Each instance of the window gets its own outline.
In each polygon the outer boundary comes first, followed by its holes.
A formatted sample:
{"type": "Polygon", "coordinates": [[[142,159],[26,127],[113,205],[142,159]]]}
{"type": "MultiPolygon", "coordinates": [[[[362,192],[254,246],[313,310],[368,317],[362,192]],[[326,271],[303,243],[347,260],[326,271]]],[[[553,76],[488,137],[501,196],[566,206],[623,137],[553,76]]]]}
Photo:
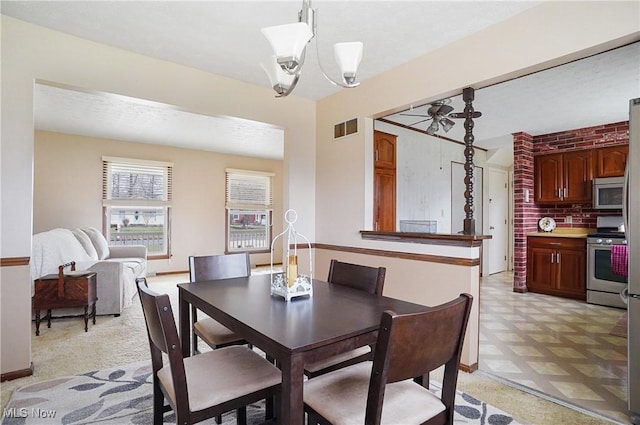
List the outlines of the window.
{"type": "Polygon", "coordinates": [[[110,245],[125,245],[142,244],[147,246],[149,258],[168,258],[170,254],[170,222],[172,183],[172,163],[112,157],[103,157],[103,207],[105,212],[103,228],[110,245]]]}
{"type": "Polygon", "coordinates": [[[227,229],[226,248],[227,252],[250,251],[268,251],[270,247],[271,236],[272,180],[273,174],[253,171],[226,169],[226,211],[227,229]]]}

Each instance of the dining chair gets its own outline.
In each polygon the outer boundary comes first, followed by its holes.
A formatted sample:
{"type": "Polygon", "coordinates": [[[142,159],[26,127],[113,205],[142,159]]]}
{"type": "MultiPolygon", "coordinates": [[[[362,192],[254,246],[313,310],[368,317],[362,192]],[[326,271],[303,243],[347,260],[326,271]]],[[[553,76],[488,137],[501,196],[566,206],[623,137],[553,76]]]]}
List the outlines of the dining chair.
{"type": "Polygon", "coordinates": [[[151,353],[153,376],[153,417],[154,425],[162,425],[164,412],[174,409],[177,424],[193,424],[235,409],[237,413],[237,422],[242,425],[246,424],[246,406],[266,398],[271,400],[281,389],[281,373],[277,368],[252,350],[245,346],[230,346],[185,358],[183,356],[173,313],[168,295],[155,293],[148,288],[145,277],[137,280],[138,291],[144,314],[151,353]],[[164,365],[163,354],[168,356],[168,364],[164,365]],[[165,398],[170,405],[164,405],[165,398]]]}
{"type": "MultiPolygon", "coordinates": [[[[242,277],[247,277],[251,275],[250,257],[248,252],[223,255],[189,256],[189,271],[190,281],[194,282],[242,277]]],[[[213,349],[233,345],[242,345],[248,343],[229,329],[208,316],[198,319],[198,313],[196,308],[192,307],[191,313],[192,345],[192,355],[198,353],[198,338],[200,338],[213,349]]]]}
{"type": "MultiPolygon", "coordinates": [[[[380,296],[382,295],[386,272],[386,267],[374,267],[348,263],[332,259],[330,265],[327,281],[330,283],[346,286],[380,296]]],[[[309,362],[305,364],[305,374],[309,379],[337,369],[371,359],[372,352],[371,347],[367,345],[347,352],[324,359],[313,362],[309,362]]]]}
{"type": "Polygon", "coordinates": [[[307,424],[409,424],[452,425],[459,365],[465,333],[473,299],[470,294],[461,294],[458,298],[420,313],[402,314],[387,311],[382,314],[373,360],[356,364],[306,381],[303,389],[305,409],[309,419],[307,424]],[[429,392],[429,373],[443,365],[444,369],[441,396],[429,392]]]}

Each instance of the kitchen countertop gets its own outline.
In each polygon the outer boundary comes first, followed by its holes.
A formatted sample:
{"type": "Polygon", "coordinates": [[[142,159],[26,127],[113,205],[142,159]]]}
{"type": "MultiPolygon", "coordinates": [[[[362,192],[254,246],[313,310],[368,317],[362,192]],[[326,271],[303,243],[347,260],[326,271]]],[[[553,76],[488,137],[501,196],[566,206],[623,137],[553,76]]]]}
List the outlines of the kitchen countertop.
{"type": "Polygon", "coordinates": [[[596,231],[596,228],[568,228],[558,227],[550,232],[544,232],[540,231],[527,233],[527,236],[557,237],[572,238],[587,238],[588,234],[596,231]]]}

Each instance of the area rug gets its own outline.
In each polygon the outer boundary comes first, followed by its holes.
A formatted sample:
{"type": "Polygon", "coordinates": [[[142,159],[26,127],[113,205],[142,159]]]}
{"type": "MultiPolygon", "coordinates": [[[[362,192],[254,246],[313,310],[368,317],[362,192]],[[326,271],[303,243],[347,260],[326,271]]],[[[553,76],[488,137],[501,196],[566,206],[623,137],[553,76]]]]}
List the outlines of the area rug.
{"type": "Polygon", "coordinates": [[[612,335],[627,338],[628,316],[626,311],[620,317],[617,322],[611,330],[610,333],[612,335]]]}
{"type": "MultiPolygon", "coordinates": [[[[15,390],[3,413],[2,425],[55,424],[79,425],[86,424],[149,425],[153,423],[151,369],[150,361],[132,363],[121,367],[91,372],[76,376],[62,377],[27,385],[15,390]]],[[[475,425],[519,425],[511,416],[465,393],[458,392],[456,399],[455,423],[475,425]]],[[[263,403],[249,406],[247,413],[249,425],[261,424],[264,420],[263,403]]],[[[235,413],[231,412],[223,415],[223,425],[235,424],[235,413]]],[[[165,423],[174,425],[176,417],[172,414],[165,414],[165,423]]],[[[432,381],[430,385],[432,391],[437,394],[440,390],[440,382],[432,381]]],[[[213,419],[202,423],[207,425],[215,423],[213,419]]]]}

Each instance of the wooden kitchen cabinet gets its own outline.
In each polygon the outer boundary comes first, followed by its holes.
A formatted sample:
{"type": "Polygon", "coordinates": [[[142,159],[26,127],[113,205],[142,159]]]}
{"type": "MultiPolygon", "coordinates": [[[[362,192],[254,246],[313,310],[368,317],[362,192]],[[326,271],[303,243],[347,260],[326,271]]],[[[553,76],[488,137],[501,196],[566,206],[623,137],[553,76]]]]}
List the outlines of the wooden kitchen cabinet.
{"type": "Polygon", "coordinates": [[[542,155],[534,157],[534,167],[535,185],[534,190],[535,202],[544,203],[554,203],[561,202],[560,191],[564,184],[563,173],[563,154],[552,154],[550,155],[542,155]]]}
{"type": "Polygon", "coordinates": [[[396,169],[396,152],[397,136],[395,135],[386,133],[376,130],[374,133],[374,167],[377,168],[396,169]]]}
{"type": "Polygon", "coordinates": [[[535,179],[534,194],[534,200],[538,203],[588,203],[592,200],[593,156],[592,149],[562,153],[539,155],[534,158],[534,175],[535,179]]]}
{"type": "Polygon", "coordinates": [[[527,241],[527,287],[529,291],[539,293],[581,300],[586,300],[586,238],[572,238],[537,236],[528,236],[527,241]]]}
{"type": "Polygon", "coordinates": [[[596,149],[594,172],[594,177],[600,178],[607,177],[622,177],[624,175],[629,149],[628,143],[627,145],[620,145],[596,149]]]}
{"type": "Polygon", "coordinates": [[[392,232],[396,231],[396,152],[397,136],[376,130],[374,133],[374,230],[392,232]]]}

